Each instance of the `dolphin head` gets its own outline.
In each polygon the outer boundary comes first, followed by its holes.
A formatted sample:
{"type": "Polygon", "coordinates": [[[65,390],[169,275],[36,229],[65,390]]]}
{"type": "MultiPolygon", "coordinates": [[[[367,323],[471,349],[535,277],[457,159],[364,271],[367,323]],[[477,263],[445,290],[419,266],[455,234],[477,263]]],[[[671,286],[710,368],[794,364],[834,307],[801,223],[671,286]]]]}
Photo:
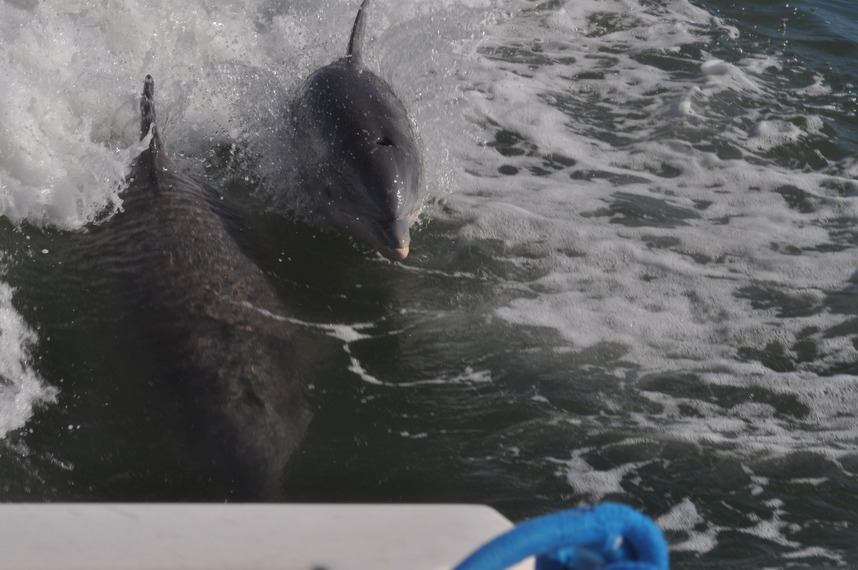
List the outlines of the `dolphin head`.
{"type": "Polygon", "coordinates": [[[294,117],[299,144],[305,148],[303,160],[306,164],[308,191],[316,194],[317,207],[333,226],[376,249],[390,260],[402,260],[408,255],[410,244],[410,226],[415,222],[422,205],[422,160],[418,150],[417,137],[403,105],[385,82],[364,68],[340,61],[322,68],[309,78],[297,102],[294,117]]]}
{"type": "Polygon", "coordinates": [[[410,129],[392,128],[385,120],[363,126],[359,143],[352,145],[353,152],[347,155],[344,171],[350,173],[333,191],[337,198],[332,208],[331,221],[342,230],[376,249],[387,258],[393,260],[402,260],[408,255],[410,244],[410,227],[416,219],[422,204],[420,189],[421,179],[421,162],[413,143],[413,134],[410,129]]]}

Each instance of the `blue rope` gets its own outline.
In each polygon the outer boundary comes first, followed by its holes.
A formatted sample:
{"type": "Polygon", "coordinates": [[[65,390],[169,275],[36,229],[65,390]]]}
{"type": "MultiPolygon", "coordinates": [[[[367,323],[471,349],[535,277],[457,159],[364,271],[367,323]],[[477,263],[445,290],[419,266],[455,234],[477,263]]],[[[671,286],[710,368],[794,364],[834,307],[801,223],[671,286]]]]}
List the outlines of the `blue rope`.
{"type": "Polygon", "coordinates": [[[531,556],[536,556],[536,570],[669,570],[669,560],[667,544],[660,530],[651,519],[624,505],[615,503],[605,503],[600,505],[569,510],[524,522],[481,547],[457,566],[453,570],[504,570],[531,556]]]}

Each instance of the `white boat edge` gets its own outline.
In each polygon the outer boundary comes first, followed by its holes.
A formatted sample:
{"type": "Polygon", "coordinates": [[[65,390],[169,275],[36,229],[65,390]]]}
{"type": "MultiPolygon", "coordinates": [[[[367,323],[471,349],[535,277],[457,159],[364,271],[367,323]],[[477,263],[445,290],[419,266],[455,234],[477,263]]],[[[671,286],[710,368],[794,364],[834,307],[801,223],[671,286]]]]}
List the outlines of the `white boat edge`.
{"type": "MultiPolygon", "coordinates": [[[[278,504],[10,503],[0,506],[0,570],[316,570],[368,570],[372,569],[451,570],[476,548],[513,527],[512,523],[492,508],[481,505],[402,504],[278,504]]],[[[512,567],[516,570],[534,570],[533,558],[512,567]]]]}

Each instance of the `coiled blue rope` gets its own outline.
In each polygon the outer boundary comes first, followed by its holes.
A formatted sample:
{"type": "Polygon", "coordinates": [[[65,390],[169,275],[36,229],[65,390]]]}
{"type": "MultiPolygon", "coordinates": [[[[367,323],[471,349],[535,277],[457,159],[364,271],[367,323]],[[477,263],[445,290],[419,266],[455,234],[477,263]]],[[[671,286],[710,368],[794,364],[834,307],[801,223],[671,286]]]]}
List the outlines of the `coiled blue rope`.
{"type": "Polygon", "coordinates": [[[537,518],[524,522],[481,547],[457,566],[453,570],[503,570],[531,556],[536,556],[536,570],[669,570],[669,560],[667,544],[660,530],[651,519],[624,505],[615,503],[606,503],[595,506],[579,508],[537,518]]]}

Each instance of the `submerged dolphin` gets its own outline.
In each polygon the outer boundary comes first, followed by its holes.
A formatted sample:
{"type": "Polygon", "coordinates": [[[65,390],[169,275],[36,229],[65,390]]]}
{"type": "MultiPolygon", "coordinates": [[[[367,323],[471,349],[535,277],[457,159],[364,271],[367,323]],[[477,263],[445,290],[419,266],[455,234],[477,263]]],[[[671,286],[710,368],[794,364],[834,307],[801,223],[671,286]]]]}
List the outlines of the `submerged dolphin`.
{"type": "Polygon", "coordinates": [[[177,388],[185,424],[189,426],[194,448],[208,464],[207,472],[230,486],[234,498],[258,499],[276,495],[284,466],[301,439],[309,418],[296,368],[292,341],[283,319],[275,316],[284,312],[277,295],[259,268],[242,253],[211,193],[182,172],[167,156],[155,120],[154,81],[147,75],[141,100],[141,137],[149,143],[133,163],[129,186],[123,193],[123,210],[100,229],[113,254],[107,259],[126,284],[160,358],[159,366],[167,380],[177,388]]]}
{"type": "Polygon", "coordinates": [[[402,260],[408,255],[410,244],[410,227],[415,221],[422,206],[422,161],[415,132],[405,108],[387,83],[362,65],[361,49],[369,0],[364,0],[356,18],[345,57],[317,70],[306,80],[293,106],[292,115],[300,157],[302,184],[312,203],[313,209],[335,227],[375,248],[390,260],[402,260]]]}

